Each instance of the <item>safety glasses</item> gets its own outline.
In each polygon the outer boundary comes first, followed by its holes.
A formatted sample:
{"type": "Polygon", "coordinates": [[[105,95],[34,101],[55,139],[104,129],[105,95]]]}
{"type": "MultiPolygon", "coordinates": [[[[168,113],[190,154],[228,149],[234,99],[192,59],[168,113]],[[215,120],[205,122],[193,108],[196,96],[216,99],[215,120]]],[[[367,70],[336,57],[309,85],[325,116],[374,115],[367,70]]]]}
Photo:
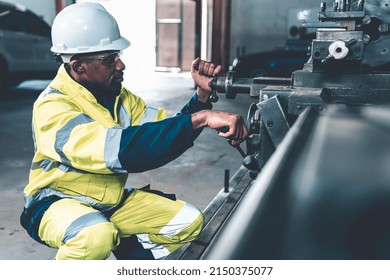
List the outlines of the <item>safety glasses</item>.
{"type": "Polygon", "coordinates": [[[71,59],[73,60],[98,60],[103,64],[108,67],[114,67],[122,55],[122,51],[114,51],[104,55],[98,56],[91,55],[85,56],[78,56],[71,59]]]}

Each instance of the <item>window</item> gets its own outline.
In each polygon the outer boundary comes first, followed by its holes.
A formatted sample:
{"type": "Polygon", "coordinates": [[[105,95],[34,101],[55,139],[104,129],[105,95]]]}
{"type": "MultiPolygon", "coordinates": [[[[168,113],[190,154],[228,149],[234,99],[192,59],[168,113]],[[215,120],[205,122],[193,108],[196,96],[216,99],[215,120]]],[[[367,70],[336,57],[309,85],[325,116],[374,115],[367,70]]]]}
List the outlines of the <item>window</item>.
{"type": "Polygon", "coordinates": [[[23,25],[23,28],[24,32],[36,35],[43,36],[50,38],[51,36],[51,30],[49,25],[42,19],[30,13],[26,13],[20,12],[18,10],[18,15],[20,18],[23,25]]]}
{"type": "Polygon", "coordinates": [[[14,11],[4,6],[0,6],[0,29],[8,31],[22,31],[21,28],[19,20],[14,11]]]}

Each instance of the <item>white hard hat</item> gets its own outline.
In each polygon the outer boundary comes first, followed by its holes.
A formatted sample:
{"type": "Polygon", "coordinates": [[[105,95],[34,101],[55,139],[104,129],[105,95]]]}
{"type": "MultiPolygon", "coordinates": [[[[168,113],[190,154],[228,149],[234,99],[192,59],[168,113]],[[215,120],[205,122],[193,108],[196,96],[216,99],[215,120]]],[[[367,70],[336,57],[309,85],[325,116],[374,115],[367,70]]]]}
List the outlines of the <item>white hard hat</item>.
{"type": "Polygon", "coordinates": [[[130,41],[121,36],[117,22],[111,14],[101,5],[97,3],[87,2],[83,2],[70,5],[63,9],[55,18],[52,27],[52,44],[51,51],[62,56],[63,62],[69,62],[71,56],[76,54],[96,52],[110,50],[122,50],[130,46],[130,41]]]}

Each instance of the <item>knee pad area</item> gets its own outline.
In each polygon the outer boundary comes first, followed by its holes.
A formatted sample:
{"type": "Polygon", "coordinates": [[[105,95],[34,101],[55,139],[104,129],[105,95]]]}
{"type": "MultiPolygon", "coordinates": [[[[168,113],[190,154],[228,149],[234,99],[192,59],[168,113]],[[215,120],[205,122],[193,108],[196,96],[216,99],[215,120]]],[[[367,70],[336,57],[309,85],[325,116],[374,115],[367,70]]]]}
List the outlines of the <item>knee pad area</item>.
{"type": "Polygon", "coordinates": [[[118,242],[118,232],[114,225],[108,222],[104,222],[90,226],[81,230],[74,238],[70,239],[63,245],[59,249],[56,259],[80,259],[101,260],[106,259],[110,256],[111,252],[116,246],[118,242]]]}
{"type": "Polygon", "coordinates": [[[193,240],[199,235],[203,228],[204,224],[204,220],[203,213],[198,209],[192,205],[191,204],[187,204],[186,206],[187,210],[186,210],[188,217],[192,217],[193,221],[185,228],[179,233],[180,239],[182,241],[188,242],[193,240]]]}
{"type": "Polygon", "coordinates": [[[181,237],[181,241],[189,242],[190,241],[194,240],[201,232],[203,228],[204,224],[204,218],[202,213],[200,212],[199,211],[199,216],[185,229],[179,234],[181,237]]]}
{"type": "Polygon", "coordinates": [[[202,230],[204,225],[204,220],[203,215],[199,210],[193,211],[196,209],[191,209],[192,214],[190,219],[186,221],[182,220],[182,223],[178,223],[174,222],[169,224],[161,230],[159,234],[150,236],[150,239],[157,243],[162,244],[175,244],[182,245],[188,242],[192,241],[198,237],[202,230]]]}

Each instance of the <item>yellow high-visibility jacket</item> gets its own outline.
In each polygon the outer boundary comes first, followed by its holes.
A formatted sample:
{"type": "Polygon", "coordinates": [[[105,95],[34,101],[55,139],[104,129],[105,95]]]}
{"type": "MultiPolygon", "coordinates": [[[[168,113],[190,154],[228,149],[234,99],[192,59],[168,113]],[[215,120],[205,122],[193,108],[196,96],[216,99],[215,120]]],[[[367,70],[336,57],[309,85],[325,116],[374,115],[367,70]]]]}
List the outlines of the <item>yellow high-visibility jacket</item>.
{"type": "Polygon", "coordinates": [[[32,122],[35,153],[32,163],[28,184],[25,189],[25,209],[44,200],[44,198],[52,196],[61,197],[70,197],[84,201],[101,210],[110,210],[121,202],[128,173],[148,170],[159,167],[176,158],[193,145],[194,139],[199,135],[199,131],[193,131],[190,116],[192,112],[211,108],[211,104],[198,101],[196,93],[177,115],[167,118],[165,110],[147,107],[144,101],[123,87],[119,95],[113,99],[112,108],[107,108],[100,104],[91,92],[73,80],[62,64],[55,78],[34,103],[32,122]]]}

